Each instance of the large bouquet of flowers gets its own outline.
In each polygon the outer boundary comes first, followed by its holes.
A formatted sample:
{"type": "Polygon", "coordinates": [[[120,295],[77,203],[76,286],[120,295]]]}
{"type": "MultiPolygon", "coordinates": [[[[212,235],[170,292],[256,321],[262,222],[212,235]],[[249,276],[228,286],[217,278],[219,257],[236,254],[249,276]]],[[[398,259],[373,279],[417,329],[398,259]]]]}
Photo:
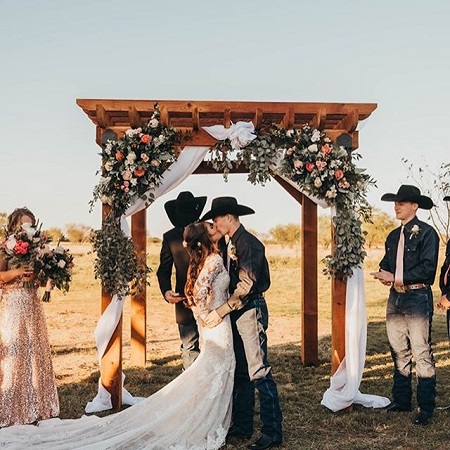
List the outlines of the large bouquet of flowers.
{"type": "Polygon", "coordinates": [[[46,302],[50,301],[50,292],[54,285],[64,292],[68,292],[72,278],[73,258],[68,249],[62,247],[58,244],[56,247],[46,252],[39,256],[36,262],[38,269],[37,279],[42,283],[46,283],[46,286],[42,301],[46,302]]]}
{"type": "Polygon", "coordinates": [[[49,249],[48,245],[52,238],[41,232],[42,224],[39,223],[34,226],[30,223],[24,223],[18,231],[6,235],[6,239],[4,240],[2,250],[4,253],[7,261],[10,268],[28,267],[36,273],[37,269],[36,263],[38,258],[42,256],[49,249]]]}
{"type": "Polygon", "coordinates": [[[122,215],[134,200],[159,184],[163,173],[174,160],[174,146],[181,141],[181,134],[174,129],[163,125],[160,120],[160,111],[156,104],[153,115],[147,124],[135,129],[131,128],[126,131],[122,139],[107,142],[101,153],[102,163],[100,182],[95,186],[91,206],[98,200],[105,204],[110,205],[115,216],[122,215]]]}

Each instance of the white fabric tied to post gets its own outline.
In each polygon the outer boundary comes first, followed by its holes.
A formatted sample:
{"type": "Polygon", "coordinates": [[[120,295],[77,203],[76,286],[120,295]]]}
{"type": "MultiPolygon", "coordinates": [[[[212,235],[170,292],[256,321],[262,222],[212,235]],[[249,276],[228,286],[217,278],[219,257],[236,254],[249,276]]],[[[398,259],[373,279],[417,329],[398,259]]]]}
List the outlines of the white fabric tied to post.
{"type": "Polygon", "coordinates": [[[233,150],[239,150],[247,145],[256,138],[254,131],[255,130],[253,122],[248,122],[238,121],[236,124],[232,123],[230,127],[226,128],[222,125],[216,125],[202,128],[206,131],[217,140],[224,140],[228,139],[230,142],[233,150]]]}
{"type": "MultiPolygon", "coordinates": [[[[163,174],[162,181],[155,189],[147,191],[145,195],[146,199],[139,198],[126,212],[121,218],[121,228],[126,236],[131,236],[130,229],[126,218],[139,211],[148,207],[153,201],[175,188],[190,175],[191,175],[204,159],[205,155],[209,151],[209,147],[185,147],[176,161],[163,174]]],[[[124,303],[124,299],[116,295],[114,295],[99,320],[94,334],[100,363],[110,340],[121,318],[124,303]]],[[[112,408],[111,397],[110,393],[103,387],[100,376],[98,387],[98,392],[95,398],[90,402],[88,402],[85,408],[86,413],[98,412],[108,410],[112,408]]],[[[133,397],[123,386],[124,376],[122,373],[122,403],[126,405],[132,405],[144,399],[140,397],[133,397]]]]}

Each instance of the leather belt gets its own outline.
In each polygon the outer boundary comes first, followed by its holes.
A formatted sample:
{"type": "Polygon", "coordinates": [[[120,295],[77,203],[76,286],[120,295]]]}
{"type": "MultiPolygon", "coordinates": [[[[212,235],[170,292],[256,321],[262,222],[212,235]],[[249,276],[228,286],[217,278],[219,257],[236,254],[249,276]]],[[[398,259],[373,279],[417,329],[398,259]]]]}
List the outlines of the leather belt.
{"type": "Polygon", "coordinates": [[[412,284],[400,286],[396,286],[394,283],[393,287],[397,292],[402,293],[413,290],[421,289],[427,286],[426,284],[422,283],[415,283],[417,284],[412,284]]]}

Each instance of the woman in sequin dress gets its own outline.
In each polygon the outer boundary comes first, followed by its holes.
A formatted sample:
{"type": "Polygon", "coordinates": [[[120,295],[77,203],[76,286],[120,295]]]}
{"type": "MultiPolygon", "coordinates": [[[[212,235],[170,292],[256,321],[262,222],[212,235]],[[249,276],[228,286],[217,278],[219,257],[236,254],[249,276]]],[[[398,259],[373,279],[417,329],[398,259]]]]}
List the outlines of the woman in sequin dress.
{"type": "MultiPolygon", "coordinates": [[[[37,287],[33,288],[24,287],[24,281],[32,281],[32,272],[25,268],[8,268],[4,253],[0,252],[0,330],[0,427],[6,427],[19,424],[30,424],[37,421],[59,416],[59,405],[51,357],[44,311],[37,294],[37,287]]],[[[23,223],[35,224],[35,218],[32,212],[25,208],[18,208],[8,218],[7,229],[8,233],[14,232],[20,228],[23,223]]]]}

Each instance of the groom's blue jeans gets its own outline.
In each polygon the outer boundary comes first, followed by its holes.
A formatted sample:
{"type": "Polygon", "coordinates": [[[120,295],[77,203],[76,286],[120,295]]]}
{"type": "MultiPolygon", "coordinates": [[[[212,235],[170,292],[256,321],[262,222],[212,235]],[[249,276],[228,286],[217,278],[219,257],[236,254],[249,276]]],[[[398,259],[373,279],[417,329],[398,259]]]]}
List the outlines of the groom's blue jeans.
{"type": "Polygon", "coordinates": [[[266,332],[268,325],[268,312],[265,300],[262,296],[252,300],[243,308],[230,314],[233,332],[234,345],[236,360],[232,424],[235,429],[245,434],[251,435],[253,431],[253,423],[255,404],[255,388],[259,391],[260,416],[263,426],[261,432],[276,441],[282,441],[282,417],[276,384],[272,377],[271,369],[267,357],[267,339],[266,332]]]}
{"type": "Polygon", "coordinates": [[[411,386],[412,374],[412,358],[415,360],[418,383],[417,388],[417,402],[420,410],[431,415],[435,408],[435,392],[436,388],[435,367],[435,362],[431,346],[431,328],[433,312],[433,302],[432,293],[429,287],[400,293],[391,288],[386,311],[386,327],[394,365],[393,401],[406,408],[411,408],[412,390],[411,386]]]}

